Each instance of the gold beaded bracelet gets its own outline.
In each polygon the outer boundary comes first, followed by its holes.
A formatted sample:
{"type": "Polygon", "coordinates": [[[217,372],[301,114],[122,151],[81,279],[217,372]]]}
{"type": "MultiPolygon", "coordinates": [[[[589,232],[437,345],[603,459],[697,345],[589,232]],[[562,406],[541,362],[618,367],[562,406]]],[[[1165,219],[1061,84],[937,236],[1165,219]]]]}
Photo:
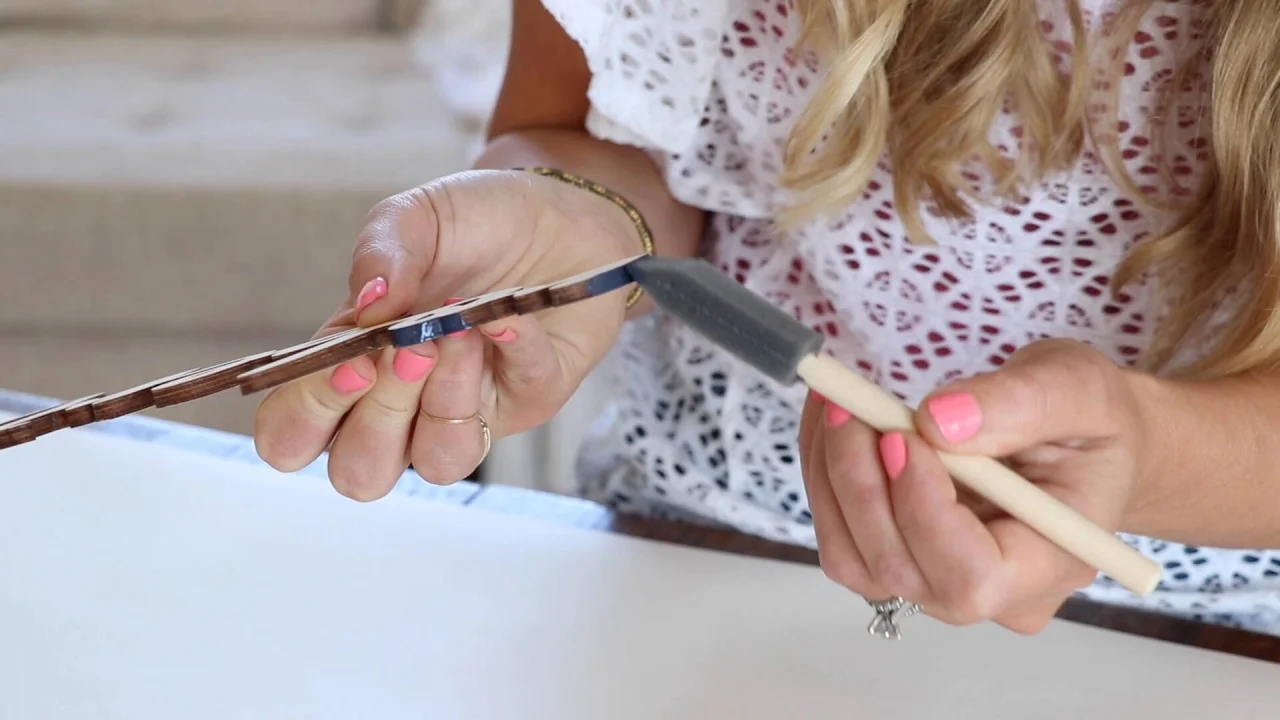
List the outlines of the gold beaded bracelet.
{"type": "MultiPolygon", "coordinates": [[[[645,255],[655,255],[655,248],[652,233],[642,214],[627,200],[619,194],[596,182],[555,168],[535,167],[533,168],[516,168],[516,170],[531,172],[546,177],[551,177],[610,200],[625,212],[637,230],[645,255]]],[[[630,309],[643,297],[643,290],[638,285],[628,297],[625,308],[630,309]]]]}

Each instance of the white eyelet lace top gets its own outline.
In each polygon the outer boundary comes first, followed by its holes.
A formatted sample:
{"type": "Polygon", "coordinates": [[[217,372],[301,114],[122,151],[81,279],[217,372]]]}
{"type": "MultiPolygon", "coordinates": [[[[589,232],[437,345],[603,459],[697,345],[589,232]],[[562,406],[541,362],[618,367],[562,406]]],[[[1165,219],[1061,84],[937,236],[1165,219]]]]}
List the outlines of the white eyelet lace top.
{"type": "MultiPolygon", "coordinates": [[[[707,256],[738,280],[824,333],[830,351],[915,407],[933,389],[953,379],[996,367],[1018,347],[1047,336],[1090,342],[1121,363],[1133,362],[1147,344],[1156,308],[1146,287],[1112,299],[1108,278],[1132,242],[1149,233],[1157,220],[1107,176],[1096,157],[1087,151],[1074,169],[1028,190],[1022,203],[977,208],[973,222],[951,222],[923,214],[935,247],[909,245],[892,203],[890,169],[880,167],[861,201],[834,219],[816,221],[782,238],[768,220],[789,198],[776,182],[784,140],[820,80],[820,66],[792,50],[797,28],[789,0],[543,0],[544,4],[585,51],[591,70],[589,131],[603,139],[646,148],[663,168],[671,192],[681,201],[710,211],[707,256]]],[[[784,542],[815,546],[795,444],[804,388],[780,388],[671,319],[657,314],[626,328],[614,359],[619,394],[584,446],[580,466],[583,494],[623,510],[714,522],[784,542]]],[[[1102,601],[1131,604],[1280,634],[1280,551],[1219,551],[1124,536],[1167,568],[1164,583],[1152,597],[1139,599],[1102,578],[1084,593],[1102,601]]],[[[1132,176],[1163,192],[1145,119],[1160,83],[1170,77],[1184,43],[1198,32],[1195,1],[1156,1],[1130,49],[1121,95],[1121,147],[1132,176]]],[[[1181,141],[1172,148],[1174,177],[1194,179],[1207,156],[1194,107],[1180,108],[1181,141]]],[[[1041,0],[1043,29],[1066,59],[1072,33],[1059,1],[1041,0]]],[[[1117,0],[1088,0],[1082,3],[1088,25],[1096,29],[1117,0]]],[[[1008,113],[991,130],[997,143],[1010,148],[1021,129],[1008,113]]]]}

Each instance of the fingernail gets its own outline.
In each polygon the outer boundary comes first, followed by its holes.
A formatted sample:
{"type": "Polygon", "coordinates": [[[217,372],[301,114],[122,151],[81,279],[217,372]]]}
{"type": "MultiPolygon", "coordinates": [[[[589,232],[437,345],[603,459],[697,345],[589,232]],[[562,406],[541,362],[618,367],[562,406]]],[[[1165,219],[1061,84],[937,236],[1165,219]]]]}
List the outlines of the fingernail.
{"type": "Polygon", "coordinates": [[[357,297],[355,310],[357,318],[362,310],[378,299],[387,295],[388,291],[387,281],[381,277],[377,277],[368,281],[363,287],[357,297]]]}
{"type": "Polygon", "coordinates": [[[432,357],[426,357],[409,350],[402,348],[396,352],[393,362],[393,371],[399,379],[405,382],[417,382],[425,378],[436,363],[436,359],[432,357]]]}
{"type": "Polygon", "coordinates": [[[826,418],[828,426],[832,428],[838,428],[851,418],[851,414],[843,408],[833,403],[827,403],[825,407],[826,409],[826,418]]]}
{"type": "Polygon", "coordinates": [[[928,401],[928,410],[943,437],[949,442],[958,443],[969,439],[976,435],[981,425],[981,410],[975,398],[967,393],[954,393],[936,396],[928,401]]]}
{"type": "Polygon", "coordinates": [[[882,436],[879,444],[881,457],[883,466],[890,480],[897,480],[905,468],[907,461],[907,452],[904,434],[897,432],[890,432],[882,436]]]}
{"type": "Polygon", "coordinates": [[[513,328],[507,328],[497,335],[486,335],[492,340],[496,342],[506,343],[515,340],[516,336],[516,333],[513,328]]]}
{"type": "Polygon", "coordinates": [[[331,377],[331,386],[340,393],[347,394],[357,392],[367,387],[371,382],[364,378],[347,362],[335,369],[331,377]]]}
{"type": "Polygon", "coordinates": [[[810,390],[809,394],[813,399],[819,403],[826,403],[827,399],[821,394],[814,390],[810,390]]]}

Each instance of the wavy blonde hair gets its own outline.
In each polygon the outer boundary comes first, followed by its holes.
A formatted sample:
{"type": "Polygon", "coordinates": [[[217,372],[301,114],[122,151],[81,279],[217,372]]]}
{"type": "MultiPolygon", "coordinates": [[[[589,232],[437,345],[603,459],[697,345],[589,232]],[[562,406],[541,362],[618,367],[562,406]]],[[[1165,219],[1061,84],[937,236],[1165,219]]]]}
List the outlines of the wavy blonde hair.
{"type": "MultiPolygon", "coordinates": [[[[1135,245],[1112,278],[1113,293],[1147,275],[1158,279],[1168,307],[1142,363],[1160,369],[1203,330],[1232,290],[1244,294],[1211,348],[1182,373],[1189,375],[1227,374],[1278,363],[1280,353],[1280,169],[1280,0],[1219,0],[1204,9],[1208,21],[1201,41],[1183,61],[1150,120],[1155,144],[1177,119],[1177,95],[1199,92],[1189,80],[1197,73],[1208,79],[1206,127],[1210,162],[1197,186],[1165,198],[1141,190],[1125,170],[1116,141],[1116,95],[1128,45],[1154,0],[1129,0],[1096,39],[1101,53],[1092,50],[1076,0],[1063,0],[1075,36],[1069,71],[1058,67],[1044,37],[1036,0],[795,0],[803,22],[802,46],[821,55],[829,74],[797,122],[785,150],[784,184],[798,191],[802,201],[781,218],[783,224],[842,208],[861,197],[876,163],[885,158],[892,164],[894,203],[913,242],[929,243],[918,213],[923,203],[945,217],[971,218],[971,202],[988,202],[961,175],[966,164],[978,163],[994,181],[994,196],[1015,199],[1023,185],[1074,165],[1088,138],[1110,172],[1135,198],[1171,214],[1169,227],[1135,245]],[[1007,105],[1023,126],[1022,145],[1011,159],[989,143],[990,124],[1007,105]]],[[[1164,177],[1173,179],[1169,158],[1162,158],[1164,177]]]]}

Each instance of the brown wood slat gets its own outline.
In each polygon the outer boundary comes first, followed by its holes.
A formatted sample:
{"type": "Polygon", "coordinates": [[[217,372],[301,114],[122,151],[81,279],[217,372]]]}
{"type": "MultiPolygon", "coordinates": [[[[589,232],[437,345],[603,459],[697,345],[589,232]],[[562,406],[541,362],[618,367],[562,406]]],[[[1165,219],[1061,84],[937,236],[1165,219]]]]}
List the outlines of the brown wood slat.
{"type": "Polygon", "coordinates": [[[114,419],[155,407],[167,407],[203,398],[238,386],[245,396],[290,382],[395,344],[391,328],[410,331],[399,336],[406,340],[418,337],[412,330],[417,325],[454,318],[454,322],[441,322],[440,329],[448,331],[460,322],[469,328],[517,314],[566,305],[618,289],[620,278],[630,283],[630,274],[619,270],[637,258],[628,258],[537,289],[511,288],[478,296],[454,305],[387,322],[375,327],[348,329],[278,350],[268,351],[206,367],[191,369],[120,391],[77,402],[74,407],[47,410],[0,425],[0,449],[27,442],[54,430],[114,419]]]}
{"type": "Polygon", "coordinates": [[[274,352],[265,352],[236,360],[182,377],[176,380],[158,385],[152,389],[153,402],[158,409],[196,400],[236,387],[239,381],[239,376],[248,370],[271,362],[274,352]]]}

